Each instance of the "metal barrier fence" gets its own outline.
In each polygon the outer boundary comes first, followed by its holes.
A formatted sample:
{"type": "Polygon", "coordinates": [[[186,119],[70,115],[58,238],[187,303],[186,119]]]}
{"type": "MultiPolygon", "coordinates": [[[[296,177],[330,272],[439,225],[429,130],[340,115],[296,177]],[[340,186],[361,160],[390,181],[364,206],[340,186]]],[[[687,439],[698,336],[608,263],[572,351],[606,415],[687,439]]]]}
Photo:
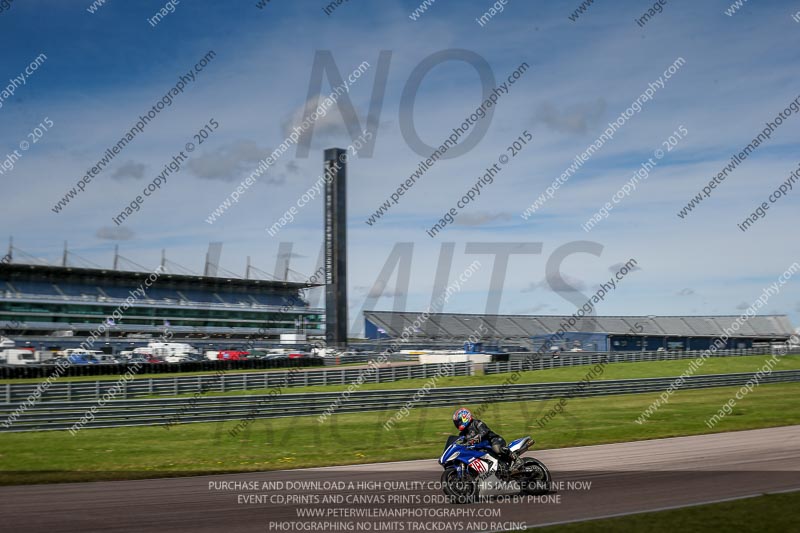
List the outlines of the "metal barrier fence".
{"type": "Polygon", "coordinates": [[[387,362],[419,362],[419,356],[410,354],[394,353],[388,354],[381,352],[366,352],[361,354],[348,354],[340,356],[328,356],[324,358],[324,364],[327,366],[346,364],[365,363],[384,357],[387,362]]]}
{"type": "MultiPolygon", "coordinates": [[[[145,373],[162,374],[176,374],[203,371],[232,370],[248,370],[324,366],[323,358],[303,358],[301,359],[259,359],[235,361],[227,360],[199,361],[172,363],[145,364],[140,371],[145,373]]],[[[54,373],[57,368],[51,359],[50,364],[6,365],[0,366],[0,379],[46,378],[54,373]]],[[[132,363],[120,363],[116,364],[72,364],[61,375],[74,377],[81,376],[119,375],[124,373],[134,366],[132,363]]]]}
{"type": "MultiPolygon", "coordinates": [[[[510,354],[509,361],[503,362],[488,363],[484,365],[484,373],[489,374],[505,373],[523,370],[540,370],[585,365],[592,365],[605,361],[609,363],[628,362],[640,362],[691,359],[699,357],[705,350],[697,351],[643,351],[619,352],[563,352],[556,356],[552,354],[546,354],[536,357],[534,353],[518,353],[510,354]]],[[[710,356],[715,357],[729,357],[755,355],[765,355],[771,353],[770,348],[756,348],[754,349],[720,350],[710,356]]]]}
{"type": "MultiPolygon", "coordinates": [[[[444,367],[440,364],[420,364],[373,368],[346,368],[311,370],[300,370],[226,374],[223,369],[214,374],[184,377],[158,378],[143,378],[120,382],[121,390],[114,396],[123,399],[145,396],[176,396],[181,394],[240,391],[264,389],[324,385],[338,385],[354,383],[359,380],[364,383],[382,383],[408,379],[433,377],[444,367]]],[[[67,401],[100,398],[116,387],[119,379],[91,381],[56,381],[41,395],[41,399],[47,401],[67,401]]],[[[38,387],[40,383],[0,385],[3,402],[12,404],[25,401],[38,387]]],[[[453,363],[450,375],[461,376],[470,375],[472,371],[471,362],[453,363]]]]}
{"type": "MultiPolygon", "coordinates": [[[[20,432],[24,431],[69,429],[93,406],[98,408],[94,420],[86,424],[85,428],[99,428],[166,424],[173,419],[181,423],[226,421],[247,418],[274,418],[302,416],[321,412],[342,396],[340,392],[332,393],[286,394],[275,396],[229,396],[135,400],[113,400],[99,406],[96,402],[43,402],[35,405],[6,428],[0,423],[0,431],[20,432]]],[[[566,397],[583,397],[654,392],[662,392],[670,386],[676,377],[658,378],[529,384],[508,386],[501,391],[495,386],[433,388],[416,400],[416,407],[454,406],[459,404],[474,405],[486,402],[531,401],[566,397]]],[[[337,413],[391,410],[398,410],[414,398],[419,390],[395,390],[354,391],[338,406],[337,413]]],[[[741,386],[753,377],[753,373],[738,373],[687,377],[681,389],[694,389],[729,386],[741,386]]],[[[800,370],[774,371],[760,379],[760,383],[784,383],[800,381],[800,370]]],[[[5,420],[16,406],[0,403],[0,420],[5,420]]]]}

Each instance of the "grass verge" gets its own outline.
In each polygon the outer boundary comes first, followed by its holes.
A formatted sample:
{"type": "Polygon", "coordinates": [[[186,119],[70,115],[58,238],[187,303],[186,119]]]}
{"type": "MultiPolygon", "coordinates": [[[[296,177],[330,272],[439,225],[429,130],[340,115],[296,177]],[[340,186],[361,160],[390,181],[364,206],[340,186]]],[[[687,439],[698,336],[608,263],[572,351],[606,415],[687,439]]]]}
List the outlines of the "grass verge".
{"type": "MultiPolygon", "coordinates": [[[[136,428],[85,429],[72,436],[66,431],[11,433],[0,436],[0,484],[11,484],[110,479],[125,479],[286,469],[291,468],[436,458],[447,436],[452,434],[452,408],[416,408],[389,432],[382,425],[394,412],[380,412],[337,414],[320,426],[316,416],[256,420],[235,438],[227,433],[238,422],[184,424],[167,429],[163,426],[136,428]]],[[[492,429],[510,439],[530,434],[537,440],[536,449],[599,444],[800,424],[800,384],[762,385],[736,404],[732,412],[711,430],[703,423],[737,392],[737,387],[679,391],[643,425],[633,422],[658,394],[654,393],[573,399],[566,402],[565,411],[540,430],[536,422],[555,404],[551,401],[493,403],[483,417],[492,429]]]]}
{"type": "MultiPolygon", "coordinates": [[[[678,376],[689,368],[690,359],[680,361],[665,361],[609,364],[599,368],[603,372],[591,380],[607,380],[678,376]]],[[[693,375],[700,375],[749,372],[755,373],[772,356],[760,355],[722,358],[709,358],[693,375]]],[[[522,372],[518,384],[580,381],[598,365],[582,365],[580,366],[522,372]]],[[[510,374],[500,374],[446,377],[438,378],[435,383],[436,388],[445,387],[499,385],[503,383],[510,374]]],[[[364,383],[357,390],[379,390],[420,389],[433,378],[421,378],[382,383],[364,383]]],[[[340,385],[293,387],[285,389],[283,393],[333,392],[343,391],[350,386],[346,384],[340,385]]],[[[255,389],[246,391],[208,392],[203,396],[231,396],[268,394],[271,389],[255,389]]],[[[784,356],[774,370],[793,370],[800,369],[800,356],[784,356]]],[[[176,397],[188,397],[193,395],[188,393],[176,397]]]]}
{"type": "Polygon", "coordinates": [[[739,533],[761,533],[770,532],[781,533],[797,530],[800,519],[800,491],[782,494],[771,494],[727,502],[703,505],[671,510],[638,514],[628,516],[531,529],[526,530],[532,533],[591,533],[599,531],[621,533],[638,533],[644,531],[651,533],[673,533],[677,531],[689,531],[699,533],[716,533],[722,531],[735,531],[739,533]]]}

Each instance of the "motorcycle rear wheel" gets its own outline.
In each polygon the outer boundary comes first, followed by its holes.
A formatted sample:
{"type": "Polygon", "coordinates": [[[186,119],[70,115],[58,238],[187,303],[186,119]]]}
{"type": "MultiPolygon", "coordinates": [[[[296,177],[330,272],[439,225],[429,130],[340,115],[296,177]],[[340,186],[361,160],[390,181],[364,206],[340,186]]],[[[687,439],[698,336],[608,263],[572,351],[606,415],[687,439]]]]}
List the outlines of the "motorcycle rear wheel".
{"type": "Polygon", "coordinates": [[[532,495],[540,495],[550,492],[550,487],[552,479],[550,472],[542,462],[533,458],[525,458],[521,469],[524,473],[520,481],[521,493],[532,495]]]}

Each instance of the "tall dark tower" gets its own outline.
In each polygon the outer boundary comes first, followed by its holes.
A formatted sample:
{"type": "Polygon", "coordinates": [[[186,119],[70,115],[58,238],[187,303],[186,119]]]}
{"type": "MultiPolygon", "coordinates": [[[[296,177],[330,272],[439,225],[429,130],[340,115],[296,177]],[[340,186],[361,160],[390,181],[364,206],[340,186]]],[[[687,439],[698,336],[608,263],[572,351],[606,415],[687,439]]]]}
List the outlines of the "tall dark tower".
{"type": "Polygon", "coordinates": [[[326,178],[325,199],[325,261],[326,283],[326,340],[329,347],[346,348],[348,327],[347,304],[347,274],[346,203],[346,151],[338,148],[324,150],[324,170],[326,178]]]}

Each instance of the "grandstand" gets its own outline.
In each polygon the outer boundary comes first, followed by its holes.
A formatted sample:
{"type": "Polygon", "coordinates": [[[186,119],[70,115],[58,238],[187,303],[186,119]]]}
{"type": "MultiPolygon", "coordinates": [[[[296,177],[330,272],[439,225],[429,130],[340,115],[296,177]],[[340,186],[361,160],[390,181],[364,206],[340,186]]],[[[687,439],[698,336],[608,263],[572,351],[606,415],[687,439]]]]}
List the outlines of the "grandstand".
{"type": "MultiPolygon", "coordinates": [[[[563,349],[579,348],[588,351],[675,350],[705,350],[736,320],[737,316],[607,316],[587,317],[576,320],[558,344],[563,349]]],[[[414,328],[415,319],[419,325],[420,312],[365,311],[365,335],[371,339],[399,338],[407,327],[410,334],[409,342],[416,344],[432,343],[447,344],[459,344],[479,330],[488,331],[481,339],[506,346],[516,346],[535,349],[570,320],[571,316],[457,314],[443,313],[432,314],[420,327],[414,328]]],[[[750,317],[728,340],[727,348],[751,348],[754,344],[786,341],[795,331],[786,315],[770,315],[750,317]]]]}
{"type": "Polygon", "coordinates": [[[153,273],[76,267],[9,263],[0,265],[0,330],[13,334],[16,340],[51,338],[59,337],[61,345],[69,345],[67,338],[74,337],[78,341],[106,322],[108,340],[157,337],[168,324],[176,339],[225,339],[231,341],[255,336],[263,340],[278,340],[281,333],[296,333],[301,329],[309,335],[324,335],[324,310],[309,307],[301,291],[308,287],[306,283],[193,275],[163,272],[152,282],[153,273]],[[138,294],[135,301],[119,320],[106,321],[107,317],[145,284],[149,276],[152,286],[146,289],[144,295],[138,294]]]}

